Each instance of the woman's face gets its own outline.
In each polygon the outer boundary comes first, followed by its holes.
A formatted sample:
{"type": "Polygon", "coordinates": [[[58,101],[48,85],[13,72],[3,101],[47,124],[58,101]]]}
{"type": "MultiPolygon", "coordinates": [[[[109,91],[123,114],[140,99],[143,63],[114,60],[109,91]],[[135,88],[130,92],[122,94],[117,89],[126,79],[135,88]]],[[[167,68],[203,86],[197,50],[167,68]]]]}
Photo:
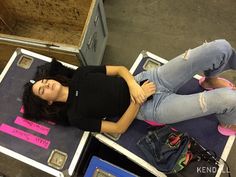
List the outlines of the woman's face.
{"type": "Polygon", "coordinates": [[[57,99],[59,96],[60,92],[62,88],[62,85],[58,81],[50,79],[43,79],[38,81],[33,85],[32,90],[34,94],[44,100],[49,101],[47,102],[53,101],[57,101],[57,99]]]}

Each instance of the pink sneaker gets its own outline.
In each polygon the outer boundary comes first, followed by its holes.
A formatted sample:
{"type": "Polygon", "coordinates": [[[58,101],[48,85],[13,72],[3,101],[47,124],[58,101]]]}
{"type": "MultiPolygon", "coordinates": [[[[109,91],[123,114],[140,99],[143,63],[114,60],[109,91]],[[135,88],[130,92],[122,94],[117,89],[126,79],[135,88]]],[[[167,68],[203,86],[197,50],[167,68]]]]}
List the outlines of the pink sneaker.
{"type": "Polygon", "coordinates": [[[221,126],[223,125],[218,125],[218,132],[223,135],[226,136],[236,135],[236,131],[233,130],[227,127],[221,126]]]}
{"type": "MultiPolygon", "coordinates": [[[[227,87],[232,88],[234,87],[234,84],[229,81],[229,80],[219,77],[216,78],[224,81],[227,83],[227,87]]],[[[202,86],[203,82],[204,82],[206,77],[201,77],[199,80],[199,85],[206,90],[212,90],[215,88],[206,88],[202,86]]]]}

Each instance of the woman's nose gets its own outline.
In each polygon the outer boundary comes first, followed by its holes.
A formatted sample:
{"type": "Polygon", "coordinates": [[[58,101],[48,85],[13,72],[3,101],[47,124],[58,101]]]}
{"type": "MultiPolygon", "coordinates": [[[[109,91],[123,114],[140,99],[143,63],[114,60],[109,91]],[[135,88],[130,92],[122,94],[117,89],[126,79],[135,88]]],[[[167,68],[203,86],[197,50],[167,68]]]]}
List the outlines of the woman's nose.
{"type": "Polygon", "coordinates": [[[50,87],[49,83],[46,83],[44,86],[44,87],[49,88],[50,87]]]}

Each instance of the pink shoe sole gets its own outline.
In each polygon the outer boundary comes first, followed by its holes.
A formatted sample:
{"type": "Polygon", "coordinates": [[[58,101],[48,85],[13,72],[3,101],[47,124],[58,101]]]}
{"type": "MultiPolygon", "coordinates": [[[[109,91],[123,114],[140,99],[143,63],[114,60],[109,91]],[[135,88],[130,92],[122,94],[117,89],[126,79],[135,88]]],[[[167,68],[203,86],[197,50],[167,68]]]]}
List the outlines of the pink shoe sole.
{"type": "MultiPolygon", "coordinates": [[[[159,123],[154,121],[144,120],[145,122],[152,126],[161,126],[159,127],[164,126],[167,124],[165,124],[159,123]]],[[[174,131],[176,131],[178,130],[172,127],[170,128],[174,131]]]]}
{"type": "Polygon", "coordinates": [[[153,121],[145,120],[144,119],[145,122],[152,126],[162,126],[166,124],[164,124],[158,123],[153,121]]]}
{"type": "MultiPolygon", "coordinates": [[[[204,82],[206,77],[201,77],[199,80],[199,85],[206,90],[212,90],[215,88],[206,88],[202,86],[203,82],[204,82]]],[[[229,81],[229,80],[219,77],[217,78],[224,81],[227,83],[227,87],[232,88],[234,87],[234,84],[229,81]]]]}
{"type": "Polygon", "coordinates": [[[228,128],[223,127],[219,125],[218,126],[218,132],[223,135],[226,136],[236,135],[236,131],[232,130],[228,128]]]}

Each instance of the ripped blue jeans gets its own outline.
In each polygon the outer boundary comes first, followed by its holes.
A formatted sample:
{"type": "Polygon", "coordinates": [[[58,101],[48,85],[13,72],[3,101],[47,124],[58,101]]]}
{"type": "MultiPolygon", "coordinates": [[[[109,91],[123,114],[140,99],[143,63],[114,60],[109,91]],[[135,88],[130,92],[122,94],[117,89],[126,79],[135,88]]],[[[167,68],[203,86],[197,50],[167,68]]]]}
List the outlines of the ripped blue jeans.
{"type": "Polygon", "coordinates": [[[147,71],[142,72],[135,76],[137,82],[147,79],[154,82],[157,88],[157,92],[153,95],[153,99],[146,102],[142,105],[137,116],[138,119],[145,120],[156,121],[156,122],[169,124],[213,114],[215,113],[220,123],[229,124],[236,124],[236,91],[229,88],[222,88],[189,95],[182,95],[176,94],[177,90],[190,80],[191,80],[194,75],[202,71],[207,76],[215,76],[223,71],[230,69],[236,69],[236,52],[226,40],[215,40],[215,41],[207,43],[193,49],[191,49],[171,60],[163,66],[147,71]]]}

